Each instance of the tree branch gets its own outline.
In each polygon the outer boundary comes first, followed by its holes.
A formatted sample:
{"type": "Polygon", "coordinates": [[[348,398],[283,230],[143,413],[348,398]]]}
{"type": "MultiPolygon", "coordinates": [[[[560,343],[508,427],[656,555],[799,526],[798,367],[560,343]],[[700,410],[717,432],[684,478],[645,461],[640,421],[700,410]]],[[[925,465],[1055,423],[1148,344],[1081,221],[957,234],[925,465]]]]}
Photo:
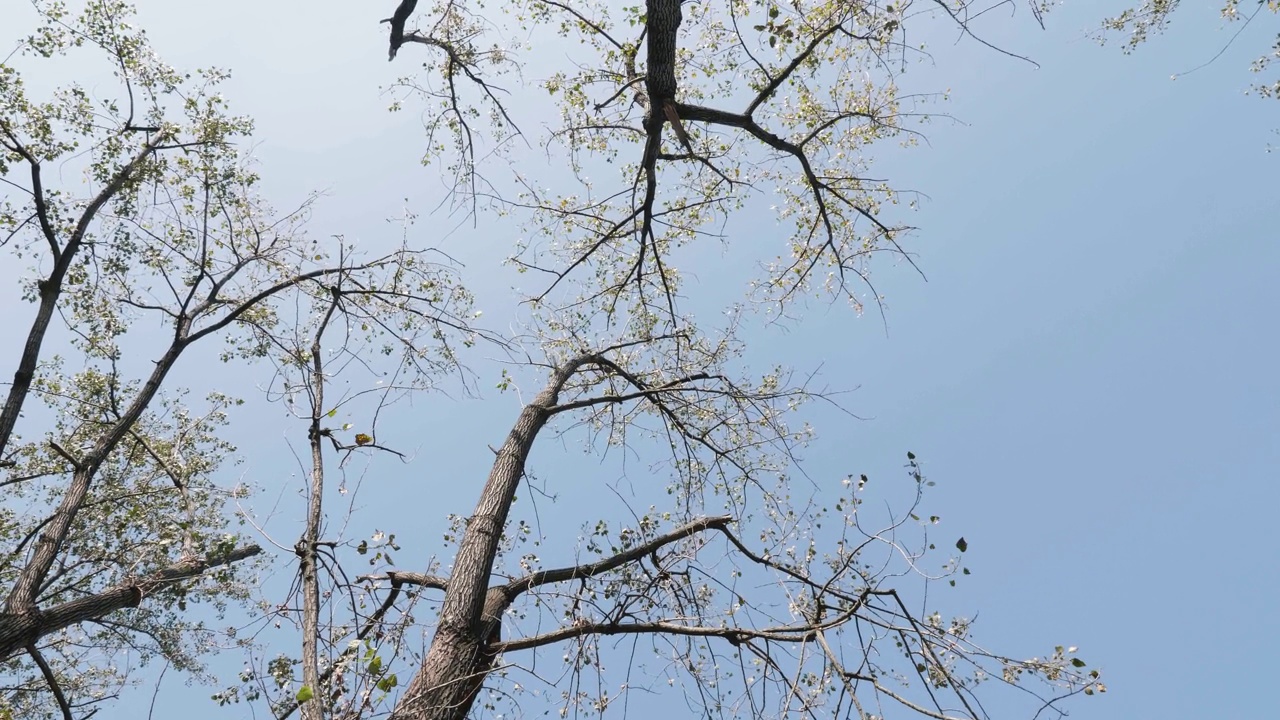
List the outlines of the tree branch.
{"type": "Polygon", "coordinates": [[[415,572],[392,570],[384,573],[360,576],[356,580],[361,581],[374,581],[384,579],[390,580],[396,585],[403,584],[419,586],[437,590],[448,591],[448,580],[442,577],[415,572]]]}
{"type": "Polygon", "coordinates": [[[592,577],[617,568],[646,556],[667,545],[712,528],[721,529],[734,521],[731,516],[726,515],[698,519],[672,531],[626,551],[593,563],[536,572],[508,583],[501,588],[510,600],[522,593],[545,584],[592,577]]]}
{"type": "Polygon", "coordinates": [[[31,643],[25,648],[28,653],[37,664],[59,707],[64,720],[73,720],[72,710],[52,669],[46,661],[35,644],[31,643]]]}
{"type": "MultiPolygon", "coordinates": [[[[62,290],[64,280],[73,259],[83,244],[90,225],[103,205],[123,189],[139,166],[159,147],[167,135],[159,132],[150,137],[128,162],[115,173],[110,180],[87,205],[66,244],[59,253],[52,226],[42,217],[42,227],[53,248],[53,267],[47,277],[38,283],[40,303],[29,331],[10,391],[0,412],[0,454],[6,449],[32,383],[42,344],[62,290]]],[[[37,198],[37,210],[45,204],[42,196],[37,198]]],[[[38,165],[33,165],[34,178],[39,180],[38,165]]],[[[28,162],[35,162],[28,153],[28,162]]]]}
{"type": "Polygon", "coordinates": [[[0,612],[0,659],[4,659],[44,636],[75,624],[102,617],[121,609],[137,606],[144,598],[169,586],[196,577],[211,569],[238,562],[262,553],[258,545],[246,545],[224,553],[179,561],[144,578],[124,582],[85,597],[63,603],[47,610],[31,608],[23,612],[0,612]]]}

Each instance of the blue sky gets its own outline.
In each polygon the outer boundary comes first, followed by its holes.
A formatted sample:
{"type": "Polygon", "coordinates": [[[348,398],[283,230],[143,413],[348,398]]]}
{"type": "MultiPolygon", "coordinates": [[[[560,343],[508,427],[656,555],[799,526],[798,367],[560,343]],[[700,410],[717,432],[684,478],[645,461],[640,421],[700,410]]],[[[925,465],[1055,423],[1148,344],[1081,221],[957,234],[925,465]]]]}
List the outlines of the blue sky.
{"type": "MultiPolygon", "coordinates": [[[[906,267],[883,264],[875,272],[888,309],[856,319],[842,306],[813,306],[803,324],[754,336],[779,361],[805,368],[820,364],[830,384],[858,388],[844,403],[864,420],[831,426],[805,457],[810,477],[896,476],[906,450],[917,452],[937,486],[928,507],[944,517],[944,534],[966,537],[972,577],[940,594],[939,606],[980,614],[976,636],[983,644],[1019,655],[1071,643],[1104,672],[1110,692],[1074,706],[1074,717],[1116,719],[1268,716],[1280,583],[1273,514],[1280,503],[1280,386],[1276,316],[1280,303],[1275,156],[1264,151],[1280,121],[1279,105],[1245,96],[1248,63],[1271,42],[1267,27],[1247,32],[1209,67],[1169,80],[1215,54],[1235,31],[1218,22],[1212,4],[1185,8],[1171,30],[1129,57],[1087,39],[1086,31],[1120,4],[1075,3],[1056,9],[1042,33],[1025,13],[991,21],[991,40],[1040,62],[1040,69],[945,35],[929,39],[940,62],[912,68],[906,77],[919,88],[950,89],[952,117],[927,126],[928,146],[906,150],[888,144],[877,152],[876,174],[929,196],[908,220],[920,228],[910,242],[928,282],[906,267]]],[[[399,231],[384,221],[406,204],[425,212],[440,201],[440,187],[416,162],[422,143],[415,111],[389,114],[379,88],[410,68],[414,47],[388,67],[379,13],[366,3],[222,3],[215,9],[140,0],[140,18],[163,57],[179,67],[215,64],[235,71],[226,95],[258,120],[258,153],[271,200],[285,208],[315,188],[328,191],[311,226],[316,233],[371,237],[399,231]]],[[[418,448],[419,462],[386,479],[401,501],[388,508],[367,497],[364,509],[426,549],[406,543],[401,556],[432,554],[444,512],[466,513],[516,405],[515,397],[488,392],[483,401],[464,400],[414,416],[403,443],[418,448]],[[438,517],[405,509],[429,497],[438,517]]],[[[468,263],[468,278],[489,318],[503,317],[512,277],[497,269],[506,235],[465,225],[442,242],[435,231],[458,221],[437,215],[416,228],[468,263]]],[[[552,444],[538,452],[540,475],[566,474],[584,464],[552,444]]],[[[250,456],[245,471],[259,480],[291,471],[285,464],[250,456]]],[[[271,432],[270,419],[247,418],[240,432],[271,432]]],[[[197,705],[187,717],[227,716],[197,705]]],[[[559,511],[574,516],[574,499],[562,499],[559,511]]],[[[175,683],[171,703],[190,692],[175,683]]]]}

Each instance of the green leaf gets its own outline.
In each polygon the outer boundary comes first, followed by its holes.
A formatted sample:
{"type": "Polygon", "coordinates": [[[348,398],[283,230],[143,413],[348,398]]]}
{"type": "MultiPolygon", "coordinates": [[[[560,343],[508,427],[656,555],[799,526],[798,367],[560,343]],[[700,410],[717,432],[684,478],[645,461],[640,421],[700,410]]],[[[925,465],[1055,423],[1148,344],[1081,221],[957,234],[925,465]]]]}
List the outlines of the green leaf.
{"type": "Polygon", "coordinates": [[[1079,668],[1086,666],[1086,662],[1079,658],[1072,658],[1071,663],[1074,667],[1079,668]]]}
{"type": "Polygon", "coordinates": [[[309,686],[303,685],[296,694],[296,701],[300,704],[306,702],[314,697],[314,692],[309,686]]]}
{"type": "Polygon", "coordinates": [[[955,546],[959,551],[963,553],[967,550],[968,544],[966,540],[962,537],[956,542],[955,546]]]}

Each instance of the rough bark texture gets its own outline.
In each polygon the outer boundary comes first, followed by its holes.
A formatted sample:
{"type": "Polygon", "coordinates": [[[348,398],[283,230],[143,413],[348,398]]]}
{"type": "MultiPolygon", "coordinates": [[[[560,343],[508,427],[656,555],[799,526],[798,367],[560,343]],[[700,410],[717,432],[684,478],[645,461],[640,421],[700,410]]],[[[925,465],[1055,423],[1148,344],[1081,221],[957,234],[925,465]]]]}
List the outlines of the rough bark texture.
{"type": "Polygon", "coordinates": [[[394,720],[441,720],[465,717],[493,660],[492,654],[485,652],[488,638],[499,618],[484,622],[483,605],[498,543],[510,506],[508,498],[513,497],[524,470],[524,464],[536,434],[546,422],[548,403],[541,396],[522,411],[496,459],[476,512],[470,519],[454,567],[433,641],[421,668],[408,687],[393,716],[394,720]]]}
{"type": "Polygon", "coordinates": [[[461,720],[466,717],[497,657],[489,647],[499,639],[501,615],[511,600],[503,587],[489,589],[489,583],[500,538],[535,438],[552,414],[561,388],[578,368],[593,361],[593,356],[581,356],[559,369],[545,388],[521,413],[498,453],[484,489],[464,532],[432,642],[421,668],[410,683],[392,715],[392,720],[461,720]]]}
{"type": "MultiPolygon", "coordinates": [[[[682,19],[681,0],[647,0],[646,89],[644,126],[646,141],[641,163],[645,185],[642,239],[652,239],[652,213],[657,191],[656,169],[662,142],[663,127],[668,120],[679,125],[675,97],[677,89],[676,67],[677,35],[682,19]]],[[[681,126],[677,132],[683,145],[692,153],[692,148],[681,126]]]]}
{"type": "Polygon", "coordinates": [[[647,8],[647,49],[645,86],[646,90],[645,106],[647,110],[644,126],[648,140],[642,164],[651,176],[654,171],[654,165],[661,142],[662,128],[674,106],[677,84],[675,64],[678,31],[682,18],[680,0],[649,0],[647,8]]]}
{"type": "Polygon", "coordinates": [[[664,100],[674,100],[677,88],[675,65],[678,29],[682,19],[681,0],[649,0],[647,8],[647,69],[646,86],[651,108],[661,108],[664,100]]]}

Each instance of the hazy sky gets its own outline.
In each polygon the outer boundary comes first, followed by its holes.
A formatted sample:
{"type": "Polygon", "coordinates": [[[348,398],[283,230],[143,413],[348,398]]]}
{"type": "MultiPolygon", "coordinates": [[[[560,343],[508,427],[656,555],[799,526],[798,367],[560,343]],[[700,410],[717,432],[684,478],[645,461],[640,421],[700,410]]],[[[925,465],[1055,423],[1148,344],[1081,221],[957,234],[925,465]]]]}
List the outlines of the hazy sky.
{"type": "MultiPolygon", "coordinates": [[[[1251,28],[1211,65],[1173,81],[1169,80],[1215,55],[1235,31],[1216,20],[1214,0],[1186,6],[1173,30],[1130,57],[1086,39],[1086,30],[1121,4],[1078,2],[1056,9],[1043,33],[1026,13],[990,20],[993,41],[1039,61],[1039,69],[945,34],[930,40],[940,63],[908,72],[914,87],[952,92],[944,110],[959,120],[927,126],[928,146],[905,150],[888,144],[876,153],[875,175],[928,196],[909,221],[920,228],[910,243],[928,280],[890,263],[875,269],[888,309],[856,319],[844,306],[815,306],[804,325],[755,337],[781,362],[822,371],[832,385],[860,388],[844,400],[864,420],[835,426],[805,455],[808,476],[834,480],[854,471],[897,478],[905,451],[917,452],[937,486],[928,507],[944,517],[945,532],[968,539],[971,578],[935,598],[939,607],[980,614],[976,635],[982,644],[1013,654],[1036,654],[1057,643],[1078,645],[1085,660],[1103,669],[1110,692],[1075,705],[1075,717],[1103,719],[1269,717],[1277,640],[1280,551],[1273,516],[1280,503],[1280,385],[1276,313],[1280,308],[1277,177],[1280,156],[1264,153],[1280,120],[1280,104],[1245,96],[1249,62],[1271,44],[1276,26],[1251,28]]],[[[417,107],[391,115],[381,88],[411,69],[421,48],[406,47],[394,65],[386,62],[384,28],[376,23],[395,3],[225,1],[215,5],[139,0],[140,20],[163,57],[176,67],[219,65],[235,72],[225,91],[236,109],[256,116],[262,170],[271,200],[285,208],[315,189],[327,190],[311,228],[315,234],[372,237],[400,231],[384,221],[408,205],[425,215],[441,201],[439,182],[416,162],[423,148],[417,107]]],[[[403,430],[403,445],[420,449],[418,462],[383,478],[396,502],[381,506],[369,495],[362,511],[424,545],[400,553],[407,565],[436,551],[444,512],[469,513],[492,454],[514,416],[515,398],[490,392],[488,400],[428,406],[403,430]]],[[[488,317],[504,317],[512,277],[496,267],[514,237],[479,220],[475,229],[441,213],[414,229],[468,263],[467,277],[488,317]]],[[[537,472],[550,482],[584,463],[555,445],[539,450],[537,472]]],[[[244,471],[258,481],[291,470],[291,461],[250,457],[244,471]]],[[[0,0],[4,41],[11,39],[9,17],[31,17],[25,0],[0,0]]],[[[240,716],[196,703],[184,712],[187,718],[240,716]]],[[[174,683],[161,702],[204,694],[174,683]]],[[[239,432],[271,430],[269,419],[250,419],[239,432]]],[[[557,509],[570,518],[581,509],[570,494],[557,509]]],[[[716,273],[693,271],[706,284],[716,273]]]]}

